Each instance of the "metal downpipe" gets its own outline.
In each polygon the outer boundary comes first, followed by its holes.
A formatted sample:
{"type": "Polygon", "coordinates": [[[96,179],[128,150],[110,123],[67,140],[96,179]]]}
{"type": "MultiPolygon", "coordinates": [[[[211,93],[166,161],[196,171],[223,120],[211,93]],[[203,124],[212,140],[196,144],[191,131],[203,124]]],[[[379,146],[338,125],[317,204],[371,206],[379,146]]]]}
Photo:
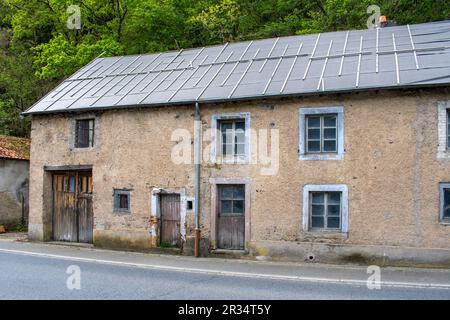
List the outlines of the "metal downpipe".
{"type": "Polygon", "coordinates": [[[194,139],[194,149],[195,179],[195,231],[194,254],[195,258],[200,256],[200,219],[199,215],[200,209],[200,181],[201,159],[201,144],[202,140],[201,138],[202,130],[200,105],[197,101],[195,104],[194,139]]]}

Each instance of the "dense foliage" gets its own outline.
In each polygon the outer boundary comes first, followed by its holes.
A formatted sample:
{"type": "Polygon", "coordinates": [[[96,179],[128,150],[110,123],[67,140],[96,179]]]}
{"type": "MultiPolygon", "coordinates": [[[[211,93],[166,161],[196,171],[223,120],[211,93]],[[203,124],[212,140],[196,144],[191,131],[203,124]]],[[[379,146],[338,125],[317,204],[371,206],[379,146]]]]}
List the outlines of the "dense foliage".
{"type": "Polygon", "coordinates": [[[371,3],[381,6],[381,13],[401,24],[442,20],[450,18],[450,0],[237,0],[0,0],[0,134],[27,135],[29,131],[29,119],[23,119],[18,115],[59,82],[103,52],[107,55],[146,53],[215,44],[230,41],[234,41],[347,29],[365,28],[368,17],[367,8],[371,3]],[[67,8],[76,4],[81,10],[81,29],[71,29],[67,28],[67,21],[75,22],[73,18],[74,11],[67,8]]]}

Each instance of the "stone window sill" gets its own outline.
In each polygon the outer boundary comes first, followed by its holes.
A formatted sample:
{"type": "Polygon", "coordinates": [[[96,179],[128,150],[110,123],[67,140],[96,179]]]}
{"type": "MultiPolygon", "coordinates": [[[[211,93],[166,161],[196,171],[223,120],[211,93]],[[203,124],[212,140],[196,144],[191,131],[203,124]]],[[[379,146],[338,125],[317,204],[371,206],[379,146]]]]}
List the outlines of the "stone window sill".
{"type": "Polygon", "coordinates": [[[302,154],[299,156],[299,160],[314,160],[318,161],[325,160],[343,160],[343,154],[302,154]]]}
{"type": "Polygon", "coordinates": [[[437,157],[438,159],[449,160],[450,160],[450,151],[446,150],[447,151],[439,151],[437,157]]]}
{"type": "Polygon", "coordinates": [[[215,162],[217,164],[236,165],[244,165],[249,164],[249,161],[245,158],[233,158],[235,159],[227,158],[217,158],[215,162]]]}
{"type": "Polygon", "coordinates": [[[120,215],[131,215],[131,211],[125,210],[121,211],[117,210],[115,210],[114,209],[113,214],[120,215]]]}
{"type": "Polygon", "coordinates": [[[76,148],[74,147],[70,149],[73,152],[87,152],[95,150],[95,147],[80,148],[76,148]]]}

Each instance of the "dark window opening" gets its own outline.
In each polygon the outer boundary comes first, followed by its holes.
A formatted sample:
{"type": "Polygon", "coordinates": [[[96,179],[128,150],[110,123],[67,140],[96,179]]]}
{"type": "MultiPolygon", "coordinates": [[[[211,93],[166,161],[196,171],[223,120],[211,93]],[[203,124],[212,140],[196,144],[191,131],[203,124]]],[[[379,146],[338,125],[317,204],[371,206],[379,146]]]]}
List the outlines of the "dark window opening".
{"type": "Polygon", "coordinates": [[[192,200],[188,200],[187,203],[187,210],[193,210],[193,201],[192,200]]]}
{"type": "Polygon", "coordinates": [[[450,109],[448,109],[447,112],[447,149],[450,149],[450,109]]]}
{"type": "Polygon", "coordinates": [[[446,220],[450,220],[450,189],[446,188],[444,190],[444,202],[443,200],[444,206],[442,216],[442,218],[446,220]]]}
{"type": "Polygon", "coordinates": [[[76,120],[75,141],[75,147],[78,148],[86,148],[93,147],[94,141],[94,119],[84,119],[82,120],[76,120]]]}
{"type": "Polygon", "coordinates": [[[68,192],[75,192],[75,176],[71,176],[73,175],[69,176],[68,185],[68,192]]]}
{"type": "Polygon", "coordinates": [[[130,191],[126,190],[121,190],[115,189],[114,192],[114,212],[126,212],[126,213],[130,212],[130,191]]]}
{"type": "Polygon", "coordinates": [[[122,194],[120,194],[119,197],[119,207],[117,208],[122,209],[126,209],[127,211],[128,207],[128,195],[122,194]]]}

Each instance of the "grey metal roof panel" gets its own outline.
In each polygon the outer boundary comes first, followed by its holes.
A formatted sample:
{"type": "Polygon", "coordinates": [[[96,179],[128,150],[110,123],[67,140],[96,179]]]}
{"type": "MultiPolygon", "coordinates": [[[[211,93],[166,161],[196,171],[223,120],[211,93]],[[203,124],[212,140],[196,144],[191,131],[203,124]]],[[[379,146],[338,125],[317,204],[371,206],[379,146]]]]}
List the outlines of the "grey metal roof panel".
{"type": "Polygon", "coordinates": [[[160,105],[189,102],[224,101],[236,99],[292,95],[427,85],[450,85],[450,20],[431,23],[375,29],[359,30],[277,38],[227,44],[209,47],[154,54],[99,58],[79,70],[27,110],[25,114],[104,108],[160,105]]]}

